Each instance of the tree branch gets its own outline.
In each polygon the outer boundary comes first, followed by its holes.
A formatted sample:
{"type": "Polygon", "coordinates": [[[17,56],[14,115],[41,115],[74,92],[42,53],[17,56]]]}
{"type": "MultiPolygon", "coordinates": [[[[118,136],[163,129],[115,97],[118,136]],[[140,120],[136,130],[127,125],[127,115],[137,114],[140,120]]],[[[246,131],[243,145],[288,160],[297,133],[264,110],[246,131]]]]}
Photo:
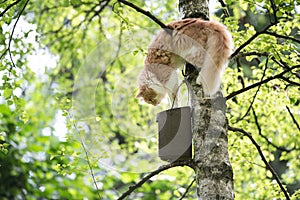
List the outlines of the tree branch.
{"type": "Polygon", "coordinates": [[[228,126],[228,130],[235,132],[239,132],[244,134],[244,136],[248,137],[256,148],[262,160],[266,166],[267,169],[271,172],[277,183],[281,189],[285,196],[287,200],[290,200],[290,197],[288,193],[281,182],[280,179],[275,171],[272,167],[268,162],[261,149],[259,145],[252,136],[252,134],[242,129],[233,127],[232,128],[229,124],[228,126]]]}
{"type": "Polygon", "coordinates": [[[0,4],[4,3],[8,0],[4,0],[0,2],[0,4]]]}
{"type": "Polygon", "coordinates": [[[286,106],[287,109],[290,115],[291,116],[294,123],[297,127],[300,132],[300,127],[294,116],[290,110],[288,106],[286,106]]]}
{"type": "Polygon", "coordinates": [[[265,31],[264,34],[270,35],[276,37],[285,39],[290,40],[291,40],[300,44],[300,40],[297,39],[292,37],[278,34],[273,32],[267,31],[265,31]]]}
{"type": "Polygon", "coordinates": [[[284,62],[283,61],[278,53],[276,51],[278,58],[279,56],[280,62],[278,60],[277,61],[273,55],[271,58],[276,64],[277,64],[284,69],[289,69],[289,66],[284,62]]]}
{"type": "Polygon", "coordinates": [[[171,29],[168,27],[162,22],[148,11],[146,11],[132,3],[125,0],[118,0],[118,2],[122,3],[136,10],[136,11],[141,13],[145,15],[151,19],[161,27],[161,28],[166,29],[171,29]]]}
{"type": "Polygon", "coordinates": [[[274,17],[275,23],[278,23],[277,12],[277,8],[275,4],[274,0],[270,0],[271,6],[273,11],[273,15],[274,17]]]}
{"type": "Polygon", "coordinates": [[[237,95],[247,91],[261,85],[266,83],[270,81],[278,78],[282,78],[284,74],[286,74],[288,72],[292,71],[293,69],[300,68],[300,65],[296,65],[292,67],[289,67],[291,68],[285,70],[279,74],[278,74],[274,76],[272,76],[262,81],[260,81],[249,86],[241,89],[237,91],[233,92],[226,97],[226,100],[228,100],[233,97],[237,95]]]}
{"type": "MultiPolygon", "coordinates": [[[[261,85],[259,85],[253,97],[249,107],[248,108],[246,112],[240,120],[243,120],[247,115],[251,109],[255,100],[256,97],[260,89],[261,85]]],[[[260,81],[262,81],[266,73],[266,71],[268,67],[268,61],[269,59],[268,56],[265,64],[265,67],[263,73],[263,74],[260,81]]]]}
{"type": "Polygon", "coordinates": [[[81,30],[83,30],[84,34],[82,36],[83,38],[86,33],[87,28],[95,17],[99,17],[100,19],[100,14],[105,8],[108,4],[110,0],[105,0],[93,5],[90,9],[86,10],[84,10],[85,15],[83,20],[82,20],[77,24],[73,26],[71,30],[66,31],[66,33],[59,35],[58,33],[63,30],[64,26],[68,23],[72,23],[75,19],[81,15],[83,13],[78,13],[71,18],[68,22],[65,22],[59,27],[55,30],[50,30],[42,34],[43,35],[53,34],[57,34],[56,38],[48,43],[47,45],[50,46],[54,45],[57,42],[61,42],[62,39],[66,40],[65,44],[68,45],[73,38],[73,35],[77,32],[81,30]],[[84,25],[86,26],[82,29],[79,29],[84,25]]]}
{"type": "Polygon", "coordinates": [[[179,166],[188,166],[192,168],[194,168],[194,164],[192,160],[188,161],[180,161],[176,162],[161,166],[156,170],[150,173],[139,181],[139,182],[134,185],[130,186],[128,190],[119,197],[118,200],[122,200],[123,199],[129,195],[135,190],[140,187],[147,181],[154,176],[162,172],[163,171],[179,166]]]}
{"type": "MultiPolygon", "coordinates": [[[[238,73],[242,72],[241,71],[241,63],[239,58],[234,59],[236,60],[238,73]]],[[[242,88],[245,88],[245,83],[244,79],[241,75],[237,75],[239,76],[237,77],[240,82],[242,86],[242,88]]]]}
{"type": "Polygon", "coordinates": [[[255,39],[260,35],[266,33],[267,30],[271,27],[277,23],[272,23],[270,24],[262,30],[258,32],[257,32],[252,36],[245,42],[237,48],[233,54],[232,53],[231,58],[235,57],[240,51],[248,45],[255,39]]]}
{"type": "Polygon", "coordinates": [[[248,56],[256,56],[254,55],[259,56],[266,56],[270,55],[266,52],[240,52],[234,57],[236,58],[240,58],[248,56]]]}
{"type": "Polygon", "coordinates": [[[190,189],[196,180],[196,178],[193,179],[193,180],[186,189],[186,190],[183,195],[178,199],[181,200],[188,194],[188,193],[190,189]]]}
{"type": "Polygon", "coordinates": [[[0,60],[2,60],[2,59],[6,54],[8,52],[8,48],[7,50],[6,48],[2,54],[1,53],[0,60]]]}
{"type": "Polygon", "coordinates": [[[220,5],[221,3],[222,9],[223,11],[225,16],[228,17],[230,17],[229,11],[228,11],[226,3],[222,0],[219,0],[220,5]]]}
{"type": "MultiPolygon", "coordinates": [[[[277,52],[277,56],[278,56],[280,61],[276,60],[275,57],[272,56],[271,59],[280,66],[284,69],[289,69],[290,68],[287,63],[283,61],[279,54],[277,52]]],[[[296,76],[296,77],[300,79],[300,74],[298,73],[293,73],[292,71],[292,74],[296,76]]]]}
{"type": "Polygon", "coordinates": [[[9,5],[0,13],[0,17],[2,17],[10,8],[14,6],[20,2],[22,1],[20,0],[18,0],[9,5]]]}
{"type": "Polygon", "coordinates": [[[277,12],[277,8],[275,4],[274,0],[270,0],[271,6],[272,8],[275,21],[273,22],[271,21],[269,25],[262,30],[258,32],[257,32],[244,43],[236,49],[234,53],[231,56],[231,58],[235,57],[238,53],[239,52],[248,45],[255,39],[260,35],[263,34],[267,34],[268,31],[267,30],[271,27],[277,24],[278,23],[278,19],[276,14],[277,12]]]}
{"type": "Polygon", "coordinates": [[[300,83],[298,83],[289,79],[290,78],[283,77],[281,77],[279,78],[289,83],[290,84],[295,85],[300,87],[300,83]]]}
{"type": "MultiPolygon", "coordinates": [[[[80,26],[84,24],[85,22],[90,23],[90,22],[93,18],[94,17],[102,11],[109,2],[110,1],[105,1],[105,5],[102,6],[101,3],[103,2],[101,2],[98,4],[94,4],[89,10],[85,10],[83,11],[85,14],[84,20],[80,20],[82,21],[73,27],[72,28],[71,32],[75,31],[80,28],[80,26]],[[89,18],[89,17],[91,13],[94,13],[93,17],[89,18]],[[99,6],[99,11],[94,10],[99,6]]],[[[51,34],[56,34],[60,32],[68,23],[72,24],[72,23],[77,17],[81,16],[82,13],[78,13],[75,15],[70,19],[64,21],[60,27],[59,27],[55,30],[51,30],[47,32],[43,33],[44,35],[51,34]]],[[[67,35],[71,34],[69,33],[65,34],[67,35]]]]}
{"type": "Polygon", "coordinates": [[[12,63],[12,65],[9,70],[10,72],[12,69],[12,67],[16,68],[15,64],[12,57],[11,48],[11,44],[13,37],[14,32],[17,24],[20,18],[26,7],[29,2],[29,0],[27,0],[24,5],[19,14],[13,27],[13,29],[10,35],[8,46],[8,51],[10,59],[12,63]]]}
{"type": "MultiPolygon", "coordinates": [[[[102,198],[100,194],[98,186],[96,180],[92,166],[90,160],[88,153],[88,151],[83,141],[82,137],[80,133],[80,131],[77,126],[75,122],[74,121],[73,125],[79,136],[80,143],[85,153],[87,163],[92,177],[93,182],[97,191],[97,196],[98,194],[99,199],[103,199],[102,198]]],[[[68,115],[70,119],[74,119],[74,116],[73,118],[69,112],[68,115]]]]}
{"type": "Polygon", "coordinates": [[[264,135],[262,133],[261,127],[258,121],[258,118],[253,107],[252,106],[252,110],[254,117],[255,123],[257,127],[259,135],[270,145],[279,150],[287,152],[290,152],[294,150],[298,150],[298,149],[294,147],[290,149],[287,149],[283,147],[278,146],[273,143],[264,135]]]}

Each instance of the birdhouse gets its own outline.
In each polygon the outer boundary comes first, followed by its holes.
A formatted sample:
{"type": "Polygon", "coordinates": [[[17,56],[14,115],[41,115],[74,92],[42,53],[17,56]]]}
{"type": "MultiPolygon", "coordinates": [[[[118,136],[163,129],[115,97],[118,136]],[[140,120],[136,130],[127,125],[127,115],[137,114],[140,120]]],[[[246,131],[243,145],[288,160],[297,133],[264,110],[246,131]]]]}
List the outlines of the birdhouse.
{"type": "Polygon", "coordinates": [[[191,111],[190,107],[182,107],[166,110],[157,114],[158,130],[159,152],[159,156],[162,160],[170,162],[188,160],[192,159],[192,143],[191,120],[191,111]]]}

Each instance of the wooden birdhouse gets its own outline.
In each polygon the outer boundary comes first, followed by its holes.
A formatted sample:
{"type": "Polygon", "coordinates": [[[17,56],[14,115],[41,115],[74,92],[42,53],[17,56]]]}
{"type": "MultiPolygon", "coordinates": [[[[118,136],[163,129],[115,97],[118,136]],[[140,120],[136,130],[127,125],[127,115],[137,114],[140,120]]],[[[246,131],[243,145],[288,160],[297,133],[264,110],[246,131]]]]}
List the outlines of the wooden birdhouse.
{"type": "Polygon", "coordinates": [[[170,162],[188,160],[192,159],[192,143],[191,120],[191,111],[190,107],[182,107],[166,110],[157,114],[158,130],[159,152],[159,156],[162,160],[170,162]]]}

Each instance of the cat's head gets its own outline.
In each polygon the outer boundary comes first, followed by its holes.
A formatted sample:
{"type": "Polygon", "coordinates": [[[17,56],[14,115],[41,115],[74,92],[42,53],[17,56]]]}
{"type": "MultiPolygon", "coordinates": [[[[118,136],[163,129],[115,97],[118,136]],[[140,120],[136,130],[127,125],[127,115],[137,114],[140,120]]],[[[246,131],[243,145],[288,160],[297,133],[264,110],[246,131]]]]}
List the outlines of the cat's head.
{"type": "Polygon", "coordinates": [[[137,93],[136,98],[143,98],[143,99],[146,103],[151,104],[155,106],[159,104],[164,97],[164,96],[158,93],[154,90],[148,86],[144,85],[142,86],[140,86],[138,94],[137,93]]]}

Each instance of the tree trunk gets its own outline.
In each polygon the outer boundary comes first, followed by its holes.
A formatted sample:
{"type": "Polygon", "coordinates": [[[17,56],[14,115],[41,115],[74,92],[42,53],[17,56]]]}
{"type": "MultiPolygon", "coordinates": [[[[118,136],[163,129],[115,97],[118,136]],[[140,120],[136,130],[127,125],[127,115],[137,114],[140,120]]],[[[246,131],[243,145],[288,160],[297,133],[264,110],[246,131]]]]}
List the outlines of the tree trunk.
{"type": "MultiPolygon", "coordinates": [[[[193,120],[192,124],[193,128],[192,130],[193,134],[195,170],[197,183],[197,189],[198,199],[205,200],[228,199],[234,199],[233,184],[233,173],[228,154],[228,145],[227,122],[225,112],[226,106],[226,102],[220,91],[215,99],[207,99],[203,98],[203,91],[201,86],[196,84],[196,79],[199,72],[191,65],[187,63],[186,68],[187,79],[191,96],[192,106],[193,111],[192,116],[193,120]]],[[[201,18],[207,20],[209,19],[208,1],[204,0],[179,0],[179,10],[184,15],[183,18],[201,18]]]]}

